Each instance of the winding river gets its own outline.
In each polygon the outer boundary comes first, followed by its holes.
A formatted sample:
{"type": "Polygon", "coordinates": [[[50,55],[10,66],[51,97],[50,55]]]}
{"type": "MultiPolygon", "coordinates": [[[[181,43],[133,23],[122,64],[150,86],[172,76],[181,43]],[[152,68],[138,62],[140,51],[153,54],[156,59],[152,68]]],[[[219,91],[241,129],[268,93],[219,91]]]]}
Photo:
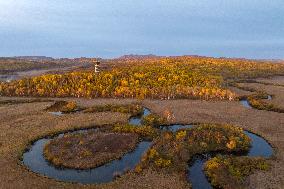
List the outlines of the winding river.
{"type": "MultiPolygon", "coordinates": [[[[116,175],[121,175],[127,170],[133,169],[139,162],[143,154],[151,147],[151,141],[141,141],[133,151],[126,154],[120,159],[114,160],[99,167],[85,170],[58,168],[49,163],[43,156],[43,149],[46,143],[53,138],[43,138],[33,143],[30,149],[23,154],[23,164],[27,166],[31,170],[36,173],[38,173],[57,180],[87,184],[112,182],[116,175]]],[[[197,189],[203,189],[212,188],[203,171],[203,164],[211,157],[210,153],[206,154],[196,155],[189,164],[187,177],[192,184],[192,188],[197,189]]],[[[251,138],[252,142],[250,150],[246,155],[251,157],[258,156],[269,158],[273,153],[272,147],[261,137],[247,131],[244,132],[251,138]]],[[[142,125],[141,124],[142,117],[151,114],[150,110],[144,107],[142,115],[129,118],[129,123],[138,126],[142,125]]],[[[194,125],[188,125],[172,124],[174,125],[160,126],[161,130],[176,132],[180,129],[190,128],[194,125]]],[[[86,130],[73,131],[76,132],[85,132],[91,129],[84,129],[86,130]]],[[[67,133],[62,133],[56,137],[61,137],[67,133]]],[[[61,113],[55,114],[56,115],[62,115],[61,113]]]]}

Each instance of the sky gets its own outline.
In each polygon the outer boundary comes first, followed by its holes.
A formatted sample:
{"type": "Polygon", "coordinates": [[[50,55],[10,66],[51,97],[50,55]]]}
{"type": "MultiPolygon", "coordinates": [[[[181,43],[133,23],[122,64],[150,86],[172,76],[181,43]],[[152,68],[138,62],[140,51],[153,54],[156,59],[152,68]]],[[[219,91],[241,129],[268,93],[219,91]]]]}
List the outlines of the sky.
{"type": "Polygon", "coordinates": [[[168,0],[58,0],[0,0],[0,56],[37,56],[41,55],[55,57],[98,57],[109,58],[116,57],[126,54],[186,55],[196,55],[220,57],[238,57],[262,59],[284,59],[284,0],[168,0]]]}

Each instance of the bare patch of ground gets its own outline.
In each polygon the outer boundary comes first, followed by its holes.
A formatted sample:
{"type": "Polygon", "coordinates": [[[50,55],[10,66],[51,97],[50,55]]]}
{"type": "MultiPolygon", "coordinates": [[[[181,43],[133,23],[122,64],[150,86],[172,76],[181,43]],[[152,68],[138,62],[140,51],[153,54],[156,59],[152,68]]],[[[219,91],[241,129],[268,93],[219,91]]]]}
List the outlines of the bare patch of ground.
{"type": "Polygon", "coordinates": [[[154,189],[152,188],[159,189],[174,189],[172,188],[179,189],[189,189],[190,185],[179,175],[175,174],[167,174],[159,172],[159,173],[150,169],[147,169],[149,170],[145,170],[143,173],[136,175],[131,173],[122,177],[122,178],[107,186],[110,186],[117,189],[119,188],[126,189],[154,189]],[[127,181],[125,180],[127,177],[127,181]]]}
{"type": "Polygon", "coordinates": [[[56,138],[52,140],[45,146],[44,150],[44,154],[47,159],[57,166],[79,169],[86,169],[96,167],[108,162],[111,160],[120,158],[126,153],[134,149],[138,141],[138,135],[134,134],[118,133],[112,133],[92,132],[87,133],[82,133],[68,134],[60,138],[56,138]]]}
{"type": "Polygon", "coordinates": [[[280,85],[284,86],[284,76],[275,76],[277,77],[268,78],[264,78],[258,79],[255,81],[265,83],[269,84],[280,85]]]}
{"type": "Polygon", "coordinates": [[[252,92],[240,89],[236,87],[229,87],[228,89],[233,92],[239,97],[246,96],[254,94],[254,92],[252,92]]]}
{"type": "Polygon", "coordinates": [[[3,106],[10,105],[21,104],[28,103],[43,102],[51,102],[54,100],[44,99],[40,99],[42,98],[36,99],[37,98],[28,99],[30,98],[17,99],[13,98],[15,99],[11,99],[7,98],[6,100],[4,99],[0,101],[0,107],[3,106]]]}

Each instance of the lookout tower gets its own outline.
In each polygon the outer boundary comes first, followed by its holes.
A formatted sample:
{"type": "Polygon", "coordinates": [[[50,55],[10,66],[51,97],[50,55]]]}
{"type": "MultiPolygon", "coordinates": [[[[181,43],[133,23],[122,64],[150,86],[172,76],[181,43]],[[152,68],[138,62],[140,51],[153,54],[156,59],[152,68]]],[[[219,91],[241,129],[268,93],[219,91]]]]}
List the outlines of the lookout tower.
{"type": "Polygon", "coordinates": [[[99,60],[95,60],[93,61],[95,69],[95,73],[99,73],[100,71],[100,61],[99,60]]]}

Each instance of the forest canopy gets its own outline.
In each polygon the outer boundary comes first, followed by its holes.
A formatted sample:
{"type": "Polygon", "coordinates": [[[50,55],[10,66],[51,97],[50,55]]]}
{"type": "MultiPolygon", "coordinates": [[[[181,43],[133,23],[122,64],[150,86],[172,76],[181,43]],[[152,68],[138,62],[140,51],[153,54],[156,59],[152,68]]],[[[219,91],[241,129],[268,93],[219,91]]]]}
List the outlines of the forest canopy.
{"type": "Polygon", "coordinates": [[[196,99],[226,99],[233,100],[235,97],[234,93],[227,89],[228,83],[240,79],[244,79],[260,77],[266,77],[277,74],[278,75],[284,74],[284,65],[273,63],[248,60],[234,59],[225,59],[193,57],[173,57],[169,58],[156,58],[134,59],[116,59],[108,61],[112,65],[112,69],[96,74],[91,70],[80,71],[62,74],[52,74],[19,80],[8,83],[0,83],[0,94],[3,96],[30,96],[53,97],[85,97],[89,98],[104,97],[127,98],[137,98],[142,99],[146,98],[161,99],[191,98],[196,99]]]}

